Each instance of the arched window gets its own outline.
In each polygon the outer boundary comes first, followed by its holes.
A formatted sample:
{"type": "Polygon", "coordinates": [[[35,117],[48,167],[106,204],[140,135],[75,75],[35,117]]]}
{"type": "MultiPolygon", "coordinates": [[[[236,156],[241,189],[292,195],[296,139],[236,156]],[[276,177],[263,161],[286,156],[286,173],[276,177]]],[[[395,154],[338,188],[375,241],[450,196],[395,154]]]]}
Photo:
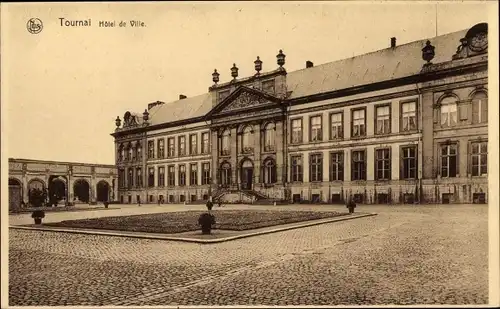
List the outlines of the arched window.
{"type": "Polygon", "coordinates": [[[264,133],[264,150],[267,151],[274,151],[275,149],[275,125],[274,123],[270,123],[266,125],[264,133]]]}
{"type": "Polygon", "coordinates": [[[220,175],[221,185],[223,186],[227,186],[231,184],[231,165],[228,163],[226,162],[222,164],[220,170],[220,175]]]}
{"type": "Polygon", "coordinates": [[[251,127],[249,126],[248,126],[243,130],[242,139],[242,153],[252,153],[253,151],[253,131],[251,127]]]}
{"type": "Polygon", "coordinates": [[[276,183],[276,165],[274,160],[270,159],[269,159],[264,162],[264,183],[267,184],[272,184],[276,183]]]}
{"type": "Polygon", "coordinates": [[[225,130],[223,134],[221,140],[221,155],[229,155],[230,153],[230,134],[229,130],[225,130]]]}
{"type": "Polygon", "coordinates": [[[441,106],[441,126],[452,126],[456,125],[457,121],[457,99],[454,97],[450,96],[445,98],[440,102],[441,106]]]}
{"type": "Polygon", "coordinates": [[[475,93],[472,99],[472,123],[476,124],[481,123],[486,123],[488,120],[488,102],[486,93],[482,92],[479,92],[475,93]]]}

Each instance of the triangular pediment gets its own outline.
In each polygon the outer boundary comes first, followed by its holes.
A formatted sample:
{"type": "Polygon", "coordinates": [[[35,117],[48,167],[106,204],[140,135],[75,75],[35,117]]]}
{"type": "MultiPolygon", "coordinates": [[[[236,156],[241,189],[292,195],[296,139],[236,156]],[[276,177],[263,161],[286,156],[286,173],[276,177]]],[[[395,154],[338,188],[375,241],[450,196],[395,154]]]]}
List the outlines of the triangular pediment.
{"type": "Polygon", "coordinates": [[[264,105],[272,105],[278,103],[279,99],[266,93],[264,93],[258,90],[242,86],[232,93],[214,108],[211,113],[212,115],[221,114],[231,113],[235,111],[240,111],[248,109],[252,109],[264,105]]]}

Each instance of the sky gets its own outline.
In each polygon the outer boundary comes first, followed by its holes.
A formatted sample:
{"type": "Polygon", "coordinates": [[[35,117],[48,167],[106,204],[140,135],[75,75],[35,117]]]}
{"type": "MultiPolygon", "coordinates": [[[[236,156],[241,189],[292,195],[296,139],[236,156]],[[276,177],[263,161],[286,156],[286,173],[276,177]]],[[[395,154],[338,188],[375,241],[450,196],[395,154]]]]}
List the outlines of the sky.
{"type": "Polygon", "coordinates": [[[179,94],[194,96],[207,92],[212,82],[211,72],[217,67],[222,82],[230,81],[230,68],[234,62],[240,68],[239,77],[254,74],[253,62],[258,55],[263,62],[263,72],[276,69],[276,54],[281,48],[286,55],[285,68],[290,71],[304,68],[306,59],[317,65],[389,47],[391,37],[397,37],[397,45],[435,36],[444,34],[468,28],[480,22],[488,22],[488,4],[484,2],[427,3],[372,2],[229,2],[83,3],[34,3],[2,4],[1,15],[2,148],[2,154],[17,158],[109,164],[114,164],[114,141],[110,134],[115,130],[114,119],[129,110],[142,113],[149,103],[158,100],[168,102],[178,99],[179,94]],[[43,21],[43,29],[38,35],[27,32],[27,21],[34,16],[43,21]],[[62,27],[60,18],[67,20],[92,20],[92,27],[62,27]],[[120,21],[128,22],[132,20],[143,21],[146,27],[117,27],[120,21]],[[116,28],[99,27],[99,21],[116,21],[116,28]]]}

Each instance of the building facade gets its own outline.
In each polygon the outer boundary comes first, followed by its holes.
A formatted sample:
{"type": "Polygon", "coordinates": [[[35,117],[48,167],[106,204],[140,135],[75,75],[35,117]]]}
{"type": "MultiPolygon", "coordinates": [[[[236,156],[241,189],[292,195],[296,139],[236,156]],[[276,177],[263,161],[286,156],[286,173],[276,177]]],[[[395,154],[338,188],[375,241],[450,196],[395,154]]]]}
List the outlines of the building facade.
{"type": "Polygon", "coordinates": [[[28,206],[30,203],[30,191],[34,189],[38,189],[46,192],[47,198],[46,202],[53,200],[63,205],[77,203],[82,203],[93,204],[97,202],[114,201],[116,196],[116,187],[117,172],[115,165],[107,165],[65,162],[19,159],[9,158],[9,209],[12,210],[24,205],[28,206]]]}
{"type": "Polygon", "coordinates": [[[254,76],[239,78],[236,64],[231,69],[232,81],[219,84],[219,72],[214,71],[208,93],[193,97],[180,96],[179,100],[170,103],[158,102],[150,103],[142,115],[126,112],[123,119],[116,118],[115,142],[118,177],[118,199],[122,202],[178,203],[214,199],[230,202],[261,202],[268,201],[341,203],[351,198],[360,203],[487,203],[488,103],[488,83],[487,24],[482,23],[465,30],[398,46],[394,37],[390,48],[317,66],[308,60],[303,70],[287,72],[285,68],[285,54],[280,50],[275,71],[262,72],[263,62],[257,57],[254,76]]]}

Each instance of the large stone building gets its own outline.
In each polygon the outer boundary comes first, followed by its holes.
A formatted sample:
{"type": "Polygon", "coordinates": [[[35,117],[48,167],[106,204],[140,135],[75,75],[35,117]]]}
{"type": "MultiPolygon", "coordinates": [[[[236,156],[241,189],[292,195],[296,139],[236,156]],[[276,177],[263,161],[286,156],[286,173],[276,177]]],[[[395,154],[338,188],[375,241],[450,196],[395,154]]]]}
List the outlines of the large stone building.
{"type": "Polygon", "coordinates": [[[487,202],[488,107],[487,102],[487,24],[482,23],[465,30],[398,46],[394,37],[389,48],[347,59],[315,66],[308,60],[304,69],[291,72],[285,71],[285,56],[281,50],[277,56],[277,69],[267,72],[262,72],[262,61],[257,57],[254,75],[239,79],[236,64],[231,69],[232,81],[220,84],[217,70],[212,75],[213,84],[207,93],[189,98],[181,95],[177,101],[169,103],[157,102],[149,104],[143,115],[127,112],[122,119],[116,118],[115,142],[118,173],[118,197],[121,202],[179,203],[212,198],[235,202],[275,200],[336,203],[352,198],[361,203],[458,203],[487,202]]]}
{"type": "Polygon", "coordinates": [[[116,192],[116,184],[117,174],[115,165],[88,164],[84,163],[60,162],[9,158],[9,209],[19,208],[22,204],[29,205],[30,201],[30,190],[36,188],[47,192],[47,203],[50,199],[56,201],[63,205],[67,203],[88,203],[92,204],[98,202],[111,201],[115,200],[116,192]]]}

